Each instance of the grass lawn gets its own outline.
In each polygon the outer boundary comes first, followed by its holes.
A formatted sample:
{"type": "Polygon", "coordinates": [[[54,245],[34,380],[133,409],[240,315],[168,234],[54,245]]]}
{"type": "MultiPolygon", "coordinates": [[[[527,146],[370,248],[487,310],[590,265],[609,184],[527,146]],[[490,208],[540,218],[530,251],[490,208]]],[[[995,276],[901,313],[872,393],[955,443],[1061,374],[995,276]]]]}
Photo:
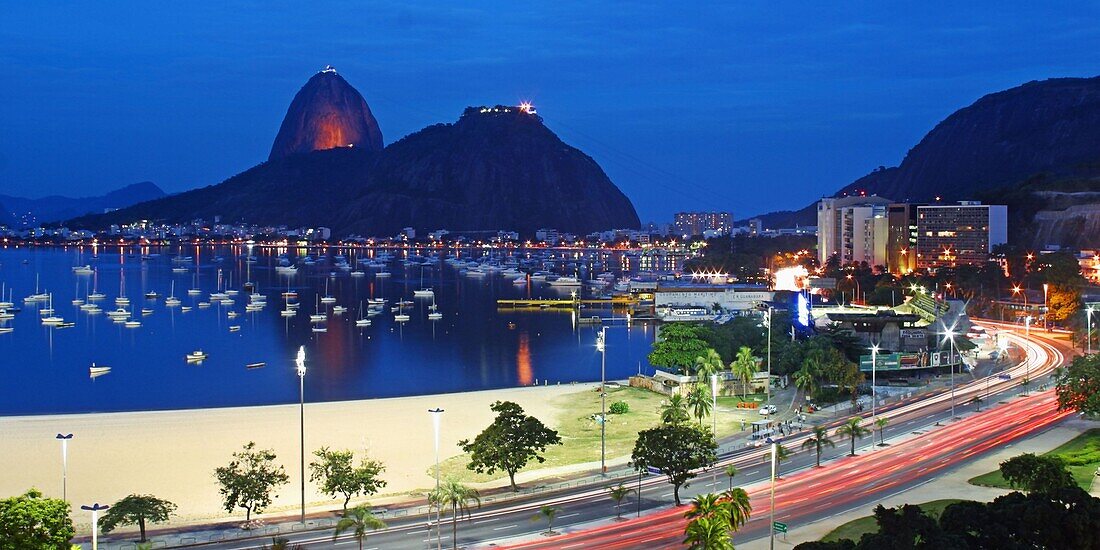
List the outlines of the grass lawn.
{"type": "MultiPolygon", "coordinates": [[[[1085,451],[1090,447],[1100,451],[1100,429],[1092,429],[1085,432],[1066,443],[1050,451],[1045,455],[1062,455],[1085,451]]],[[[1095,472],[1100,465],[1100,459],[1079,465],[1069,465],[1068,468],[1079,486],[1088,491],[1095,476],[1095,472]]],[[[968,482],[975,485],[1008,489],[1012,488],[1002,476],[999,470],[995,470],[970,479],[968,482]]],[[[1093,452],[1093,456],[1100,457],[1100,452],[1093,452]]]]}
{"type": "MultiPolygon", "coordinates": [[[[848,539],[858,542],[863,534],[878,532],[878,528],[873,515],[859,518],[838,526],[820,540],[827,542],[831,542],[843,539],[848,539]]],[[[937,520],[947,506],[962,501],[962,499],[943,499],[917,504],[926,514],[937,520]]]]}
{"type": "MultiPolygon", "coordinates": [[[[556,403],[563,412],[555,419],[539,419],[558,431],[564,444],[547,449],[545,463],[531,462],[523,471],[600,461],[600,425],[590,416],[599,413],[601,404],[598,392],[585,391],[559,397],[556,403]]],[[[659,409],[667,397],[647,390],[625,387],[609,388],[606,400],[608,407],[614,402],[623,401],[629,405],[629,413],[617,415],[608,414],[606,430],[606,459],[631,455],[638,432],[659,425],[659,409]]],[[[755,409],[736,409],[736,404],[742,398],[721,396],[718,399],[719,414],[718,437],[724,437],[740,431],[740,420],[752,421],[761,418],[755,409]]],[[[465,482],[484,482],[508,477],[505,472],[497,472],[492,475],[479,474],[466,468],[470,457],[464,453],[441,462],[441,475],[465,482]]],[[[750,394],[747,400],[751,401],[763,395],[755,396],[750,394]]],[[[709,426],[712,422],[708,416],[703,423],[709,426]]]]}

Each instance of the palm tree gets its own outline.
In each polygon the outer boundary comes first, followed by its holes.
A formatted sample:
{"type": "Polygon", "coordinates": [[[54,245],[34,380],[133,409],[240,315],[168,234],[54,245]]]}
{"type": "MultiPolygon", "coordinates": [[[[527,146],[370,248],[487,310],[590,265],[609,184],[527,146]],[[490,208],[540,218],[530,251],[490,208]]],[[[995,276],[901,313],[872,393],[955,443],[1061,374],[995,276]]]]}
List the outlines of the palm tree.
{"type": "Polygon", "coordinates": [[[358,506],[346,512],[336,525],[333,539],[335,540],[343,533],[347,531],[352,531],[354,537],[358,542],[360,550],[362,550],[363,542],[368,530],[374,530],[383,529],[387,526],[382,520],[373,515],[366,506],[358,506]]]}
{"type": "Polygon", "coordinates": [[[890,420],[886,417],[877,417],[874,423],[879,433],[880,445],[885,445],[884,440],[884,429],[887,425],[890,420]]]}
{"type": "Polygon", "coordinates": [[[779,465],[784,461],[789,459],[792,453],[785,447],[782,444],[776,443],[775,447],[776,459],[776,478],[780,478],[779,465]]]}
{"type": "Polygon", "coordinates": [[[539,512],[532,517],[530,521],[538,521],[545,519],[548,524],[548,530],[542,534],[549,535],[553,535],[555,534],[552,529],[552,525],[553,521],[560,509],[549,505],[544,505],[540,507],[539,512]]]}
{"type": "Polygon", "coordinates": [[[733,478],[738,472],[737,468],[731,464],[726,467],[724,471],[728,478],[729,484],[729,490],[731,491],[733,490],[732,483],[733,478]]]}
{"type": "Polygon", "coordinates": [[[685,401],[681,395],[677,393],[671,396],[667,402],[661,406],[661,422],[668,424],[680,424],[686,422],[690,419],[685,401]]]}
{"type": "Polygon", "coordinates": [[[708,389],[703,385],[699,383],[688,395],[687,400],[687,404],[691,409],[698,421],[700,426],[702,426],[703,417],[711,414],[712,402],[708,389]]]}
{"type": "Polygon", "coordinates": [[[816,450],[816,461],[815,466],[820,468],[820,459],[822,451],[824,447],[835,447],[835,443],[829,438],[827,429],[820,425],[815,425],[812,429],[810,437],[803,442],[802,449],[812,449],[816,450]]]}
{"type": "Polygon", "coordinates": [[[699,494],[693,499],[691,508],[684,513],[684,517],[690,520],[704,517],[709,518],[717,519],[724,523],[728,523],[730,518],[730,511],[723,500],[721,495],[713,493],[699,494]]]}
{"type": "Polygon", "coordinates": [[[615,503],[616,519],[621,519],[621,501],[634,492],[634,489],[626,487],[624,484],[620,483],[617,487],[609,487],[609,491],[611,498],[615,503]]]}
{"type": "Polygon", "coordinates": [[[855,456],[855,442],[857,438],[861,438],[869,433],[869,430],[861,425],[862,417],[852,417],[835,431],[836,435],[844,437],[849,437],[851,441],[851,449],[850,456],[855,456]]]}
{"type": "Polygon", "coordinates": [[[479,509],[481,504],[478,491],[453,480],[445,480],[437,490],[433,490],[429,495],[429,505],[441,508],[451,507],[453,548],[457,549],[457,523],[459,514],[469,516],[471,511],[470,504],[474,502],[479,509]]]}
{"type": "Polygon", "coordinates": [[[743,488],[735,488],[724,493],[723,498],[729,511],[730,521],[730,530],[735,531],[744,525],[748,520],[751,514],[752,509],[748,493],[743,488]]]}
{"type": "Polygon", "coordinates": [[[685,529],[685,537],[683,543],[688,545],[689,550],[734,550],[727,525],[716,518],[704,517],[699,517],[688,523],[685,529]]]}
{"type": "Polygon", "coordinates": [[[817,383],[816,376],[807,366],[803,366],[800,370],[796,371],[793,378],[794,385],[799,389],[803,391],[808,395],[812,395],[816,389],[817,383]]]}
{"type": "Polygon", "coordinates": [[[758,368],[756,359],[752,354],[752,350],[746,346],[741,346],[738,351],[735,360],[731,363],[730,367],[735,377],[742,381],[743,395],[747,395],[747,388],[758,368]]]}
{"type": "Polygon", "coordinates": [[[704,354],[695,358],[695,374],[699,382],[707,381],[711,375],[715,374],[722,370],[724,365],[720,356],[713,348],[708,348],[704,354]]]}

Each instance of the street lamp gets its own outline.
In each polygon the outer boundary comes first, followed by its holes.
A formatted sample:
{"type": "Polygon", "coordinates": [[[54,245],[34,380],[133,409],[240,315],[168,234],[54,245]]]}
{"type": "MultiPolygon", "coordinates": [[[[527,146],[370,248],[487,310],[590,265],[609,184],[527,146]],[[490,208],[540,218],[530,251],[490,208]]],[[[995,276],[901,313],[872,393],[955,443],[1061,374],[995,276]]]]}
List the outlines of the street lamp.
{"type": "Polygon", "coordinates": [[[67,500],[67,447],[68,443],[73,437],[73,433],[65,434],[58,433],[55,438],[61,442],[62,466],[62,476],[63,496],[63,500],[67,500]]]}
{"type": "MultiPolygon", "coordinates": [[[[877,402],[876,385],[877,357],[879,349],[878,343],[871,345],[872,367],[872,426],[876,419],[876,400],[877,402]]],[[[874,447],[872,436],[872,450],[874,447]]]]}
{"type": "Polygon", "coordinates": [[[606,413],[606,398],[605,377],[606,355],[606,327],[601,327],[601,331],[598,335],[596,345],[597,349],[601,354],[601,383],[600,387],[601,407],[600,425],[601,429],[601,476],[606,477],[606,469],[605,456],[606,446],[605,435],[606,413]]]}
{"type": "Polygon", "coordinates": [[[944,337],[950,342],[949,353],[950,381],[951,392],[951,416],[953,420],[955,417],[955,395],[954,372],[955,368],[954,361],[954,339],[955,333],[953,329],[955,327],[948,328],[941,323],[944,329],[944,337]]]}
{"type": "Polygon", "coordinates": [[[769,512],[770,516],[769,520],[770,526],[770,550],[774,550],[775,538],[775,489],[777,462],[777,443],[773,441],[771,445],[771,465],[770,488],[770,501],[769,512]]]}
{"type": "Polygon", "coordinates": [[[716,373],[711,375],[712,410],[712,431],[716,439],[717,438],[716,431],[717,407],[717,402],[718,374],[716,373]]]}
{"type": "Polygon", "coordinates": [[[305,524],[305,463],[304,428],[304,378],[306,371],[304,345],[299,348],[295,361],[296,370],[300,383],[300,476],[301,498],[301,515],[300,519],[301,523],[305,524]]]}
{"type": "Polygon", "coordinates": [[[1087,346],[1087,353],[1090,354],[1092,353],[1091,324],[1091,320],[1092,314],[1094,310],[1094,306],[1091,305],[1086,308],[1087,330],[1086,334],[1087,346]]]}
{"type": "Polygon", "coordinates": [[[771,364],[772,334],[772,316],[773,308],[769,303],[765,316],[768,331],[767,346],[767,365],[768,377],[766,383],[766,405],[770,405],[771,364]]]}
{"type": "Polygon", "coordinates": [[[91,506],[85,505],[80,506],[82,510],[91,511],[92,515],[92,550],[98,550],[98,512],[109,509],[109,505],[102,505],[96,503],[91,506]]]}
{"type": "MultiPolygon", "coordinates": [[[[439,407],[427,410],[432,416],[434,436],[435,466],[435,480],[437,499],[440,486],[439,444],[440,438],[441,415],[445,411],[439,407]]],[[[437,539],[437,545],[441,549],[441,532],[440,519],[441,509],[437,502],[437,519],[436,523],[437,539]]]]}
{"type": "Polygon", "coordinates": [[[1049,284],[1045,283],[1043,284],[1044,296],[1044,329],[1049,332],[1049,302],[1048,298],[1049,294],[1049,284]]]}

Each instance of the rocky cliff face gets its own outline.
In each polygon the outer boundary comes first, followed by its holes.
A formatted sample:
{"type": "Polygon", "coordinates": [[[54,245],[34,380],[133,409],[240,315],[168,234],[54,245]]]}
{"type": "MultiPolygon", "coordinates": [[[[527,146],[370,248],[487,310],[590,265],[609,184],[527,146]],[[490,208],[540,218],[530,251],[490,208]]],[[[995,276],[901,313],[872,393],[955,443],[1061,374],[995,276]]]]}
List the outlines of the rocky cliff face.
{"type": "Polygon", "coordinates": [[[330,66],[314,75],[295,96],[287,112],[272,147],[268,160],[275,160],[290,155],[342,147],[354,147],[376,152],[383,148],[382,135],[378,124],[361,94],[349,84],[330,66]]]}
{"type": "Polygon", "coordinates": [[[369,175],[369,192],[351,207],[359,221],[348,220],[354,231],[391,234],[406,226],[427,229],[473,230],[508,229],[530,235],[543,226],[581,233],[617,228],[636,228],[641,224],[631,203],[608,178],[593,159],[561,141],[536,115],[510,107],[468,108],[456,123],[431,126],[388,146],[369,175]]]}

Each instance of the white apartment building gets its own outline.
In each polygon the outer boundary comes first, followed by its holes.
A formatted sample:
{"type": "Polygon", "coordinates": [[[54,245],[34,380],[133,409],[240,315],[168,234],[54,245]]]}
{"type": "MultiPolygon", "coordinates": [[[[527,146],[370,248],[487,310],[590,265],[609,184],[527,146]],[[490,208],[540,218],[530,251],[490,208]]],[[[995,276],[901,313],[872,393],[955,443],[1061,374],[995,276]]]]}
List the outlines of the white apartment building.
{"type": "Polygon", "coordinates": [[[818,225],[817,229],[819,261],[823,263],[834,255],[838,256],[842,264],[854,262],[867,262],[870,266],[887,264],[887,246],[889,233],[888,206],[892,201],[886,198],[875,196],[852,196],[837,198],[823,198],[818,205],[818,225]]]}

